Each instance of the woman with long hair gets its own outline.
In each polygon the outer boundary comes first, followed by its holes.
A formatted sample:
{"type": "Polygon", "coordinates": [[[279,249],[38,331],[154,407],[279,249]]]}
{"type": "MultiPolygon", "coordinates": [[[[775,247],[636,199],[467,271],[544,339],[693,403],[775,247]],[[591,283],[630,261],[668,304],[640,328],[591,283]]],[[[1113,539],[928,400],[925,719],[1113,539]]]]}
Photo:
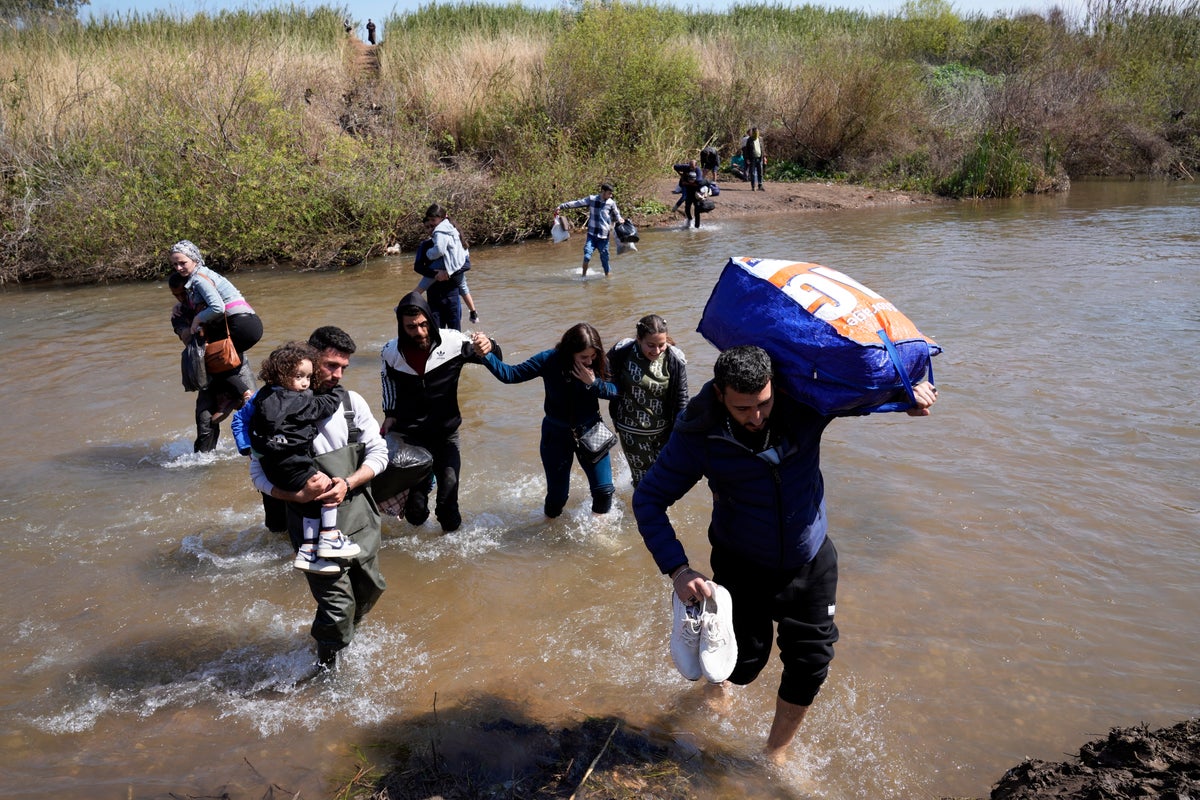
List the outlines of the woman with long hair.
{"type": "Polygon", "coordinates": [[[508,365],[491,353],[484,357],[485,365],[497,379],[508,384],[520,383],[541,377],[545,388],[544,413],[541,430],[540,453],[547,484],[544,512],[548,518],[559,517],[568,502],[571,464],[577,458],[588,480],[592,498],[592,511],[598,515],[610,511],[614,489],[610,456],[607,451],[595,461],[584,453],[577,440],[601,420],[598,401],[617,397],[616,385],[608,381],[605,353],[599,332],[589,323],[578,323],[567,330],[554,348],[543,351],[518,364],[508,365]]]}

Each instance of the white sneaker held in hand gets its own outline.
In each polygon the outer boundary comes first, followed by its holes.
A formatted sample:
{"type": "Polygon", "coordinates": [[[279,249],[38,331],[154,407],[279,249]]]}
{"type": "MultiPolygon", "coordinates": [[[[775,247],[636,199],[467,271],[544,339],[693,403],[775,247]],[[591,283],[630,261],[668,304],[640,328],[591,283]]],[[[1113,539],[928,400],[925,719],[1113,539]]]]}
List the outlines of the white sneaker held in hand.
{"type": "Polygon", "coordinates": [[[733,629],[731,596],[726,588],[708,580],[712,596],[704,599],[701,612],[699,661],[704,676],[710,683],[721,683],[729,677],[737,662],[737,644],[733,629]]]}
{"type": "Polygon", "coordinates": [[[700,607],[696,605],[690,606],[682,602],[672,588],[671,593],[673,608],[673,623],[670,644],[671,656],[679,672],[687,679],[693,681],[698,680],[702,674],[700,655],[701,628],[700,607]]]}

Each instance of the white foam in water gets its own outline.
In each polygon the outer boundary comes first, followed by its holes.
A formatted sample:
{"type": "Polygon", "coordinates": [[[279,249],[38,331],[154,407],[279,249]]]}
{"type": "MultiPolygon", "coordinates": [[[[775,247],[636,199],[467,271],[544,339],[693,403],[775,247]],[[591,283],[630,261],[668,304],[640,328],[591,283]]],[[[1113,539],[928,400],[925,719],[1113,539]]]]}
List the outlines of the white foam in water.
{"type": "Polygon", "coordinates": [[[283,535],[271,533],[260,527],[236,531],[209,533],[202,532],[183,537],[179,545],[179,552],[196,562],[207,563],[222,569],[235,569],[240,571],[252,566],[283,561],[293,552],[290,543],[283,535]]]}
{"type": "Polygon", "coordinates": [[[351,718],[356,725],[379,724],[401,712],[391,699],[397,692],[405,690],[414,677],[426,675],[429,667],[429,653],[410,646],[404,633],[377,623],[359,631],[351,645],[339,654],[339,667],[333,675],[307,680],[313,671],[313,653],[311,642],[306,636],[296,649],[265,658],[251,659],[242,667],[248,678],[239,685],[249,684],[244,691],[227,690],[216,694],[221,718],[236,718],[254,727],[263,735],[276,734],[299,726],[312,731],[331,718],[351,718]],[[391,658],[398,647],[403,649],[404,659],[391,658]],[[388,664],[386,672],[379,670],[379,664],[388,664]]]}
{"type": "MultiPolygon", "coordinates": [[[[846,797],[909,798],[920,781],[901,766],[905,760],[890,752],[888,741],[889,719],[893,717],[896,699],[880,686],[865,687],[864,692],[871,698],[861,697],[853,675],[834,676],[820,694],[793,745],[787,763],[777,769],[783,779],[810,792],[824,784],[823,775],[834,769],[837,773],[837,782],[846,797]]],[[[768,729],[764,726],[761,732],[764,738],[768,729]]]]}
{"type": "MultiPolygon", "coordinates": [[[[266,737],[299,727],[312,731],[329,719],[349,717],[358,725],[380,724],[400,711],[391,698],[429,670],[429,654],[410,643],[403,632],[377,623],[358,632],[353,643],[339,655],[339,668],[333,675],[314,678],[314,648],[307,634],[297,633],[228,649],[189,667],[182,674],[170,675],[173,665],[163,664],[163,677],[150,667],[141,686],[117,689],[104,686],[101,681],[74,679],[61,694],[77,698],[57,713],[29,719],[30,724],[53,735],[91,731],[104,716],[150,716],[163,709],[215,705],[217,719],[236,718],[266,737]],[[404,659],[392,658],[397,648],[403,648],[404,659]],[[379,664],[388,664],[386,672],[379,670],[379,664]]],[[[302,620],[275,613],[272,627],[295,631],[302,620]]]]}
{"type": "Polygon", "coordinates": [[[503,536],[508,529],[497,515],[486,514],[475,517],[464,516],[463,526],[451,534],[444,535],[433,517],[420,527],[414,527],[405,522],[400,522],[402,535],[389,539],[385,531],[383,547],[397,547],[415,559],[423,561],[439,561],[451,555],[463,559],[500,549],[504,541],[503,536]]]}
{"type": "Polygon", "coordinates": [[[224,461],[242,460],[246,457],[239,454],[234,446],[225,437],[219,442],[216,450],[204,453],[193,453],[194,429],[191,433],[179,434],[182,438],[172,440],[161,446],[161,466],[166,469],[185,469],[201,466],[205,466],[224,461]]]}
{"type": "Polygon", "coordinates": [[[69,734],[85,732],[92,729],[98,719],[112,708],[113,704],[109,697],[98,694],[92,694],[76,707],[67,708],[57,714],[37,717],[28,720],[31,724],[39,729],[52,734],[69,734]]]}

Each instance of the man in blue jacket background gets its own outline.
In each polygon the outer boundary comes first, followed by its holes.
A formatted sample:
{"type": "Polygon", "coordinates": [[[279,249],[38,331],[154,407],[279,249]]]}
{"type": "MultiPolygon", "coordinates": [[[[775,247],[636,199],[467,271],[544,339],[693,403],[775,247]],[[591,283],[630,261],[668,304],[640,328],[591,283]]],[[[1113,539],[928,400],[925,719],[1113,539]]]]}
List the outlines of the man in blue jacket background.
{"type": "MultiPolygon", "coordinates": [[[[772,361],[761,347],[742,346],[722,351],[714,366],[714,378],[688,403],[663,451],[636,489],[632,502],[640,533],[661,571],[672,579],[674,591],[684,604],[694,604],[711,595],[706,576],[692,569],[666,511],[705,476],[714,497],[710,529],[712,580],[730,591],[738,659],[728,683],[749,685],[769,661],[774,621],[778,623],[778,639],[783,670],[766,751],[773,760],[781,762],[827,674],[839,632],[834,621],[837,581],[837,553],[828,535],[819,459],[821,434],[832,419],[774,390],[772,361]]],[[[908,414],[925,417],[936,398],[936,389],[926,381],[913,387],[917,404],[908,414]]]]}

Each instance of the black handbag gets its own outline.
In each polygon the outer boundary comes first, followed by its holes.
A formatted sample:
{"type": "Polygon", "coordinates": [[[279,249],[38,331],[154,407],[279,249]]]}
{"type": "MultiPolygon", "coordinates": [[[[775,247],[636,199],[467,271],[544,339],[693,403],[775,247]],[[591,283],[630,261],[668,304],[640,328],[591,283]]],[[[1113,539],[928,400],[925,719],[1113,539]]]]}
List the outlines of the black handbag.
{"type": "Polygon", "coordinates": [[[616,443],[617,437],[605,424],[602,420],[598,420],[592,425],[576,434],[576,443],[577,451],[580,457],[594,463],[602,459],[616,443]]]}

